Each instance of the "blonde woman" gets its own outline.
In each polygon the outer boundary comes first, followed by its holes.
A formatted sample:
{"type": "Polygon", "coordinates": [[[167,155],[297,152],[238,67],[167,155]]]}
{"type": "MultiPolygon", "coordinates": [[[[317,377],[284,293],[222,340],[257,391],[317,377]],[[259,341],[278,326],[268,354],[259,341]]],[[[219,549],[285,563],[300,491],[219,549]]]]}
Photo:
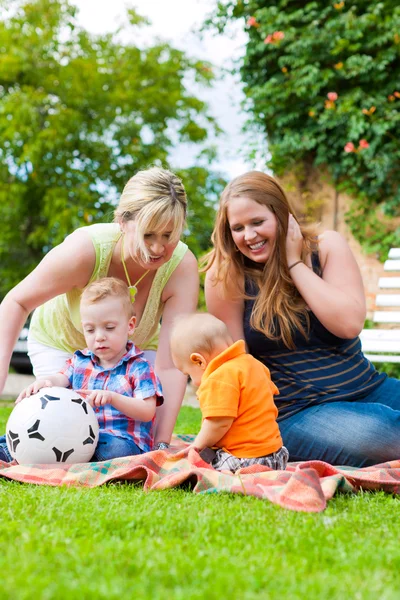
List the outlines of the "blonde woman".
{"type": "Polygon", "coordinates": [[[66,361],[76,350],[85,346],[79,315],[79,304],[82,291],[92,281],[107,276],[118,278],[127,282],[135,303],[137,325],[131,339],[137,346],[146,351],[146,356],[154,365],[162,384],[165,403],[158,409],[155,442],[162,447],[169,443],[185,390],[186,379],[174,366],[170,355],[169,339],[172,322],[177,315],[195,311],[199,289],[197,261],[186,245],[179,240],[185,223],[187,200],[183,185],[179,178],[167,170],[154,167],[133,176],[125,186],[115,213],[115,223],[94,225],[78,229],[66,238],[64,242],[50,251],[36,268],[20,283],[8,293],[0,307],[0,391],[3,389],[14,344],[27,317],[34,309],[28,342],[28,350],[35,376],[40,378],[57,373],[66,361]],[[158,333],[161,316],[163,321],[158,333]]]}
{"type": "Polygon", "coordinates": [[[360,272],[346,241],[335,231],[326,231],[318,236],[314,227],[304,227],[299,224],[283,190],[273,178],[255,170],[238,177],[227,186],[222,195],[213,236],[214,248],[206,262],[206,298],[208,310],[227,325],[234,340],[245,339],[250,353],[267,365],[280,394],[274,398],[279,411],[278,421],[284,444],[288,449],[292,460],[323,460],[333,464],[346,464],[360,467],[400,458],[400,382],[376,371],[373,365],[362,354],[359,337],[366,315],[365,298],[360,272]]]}

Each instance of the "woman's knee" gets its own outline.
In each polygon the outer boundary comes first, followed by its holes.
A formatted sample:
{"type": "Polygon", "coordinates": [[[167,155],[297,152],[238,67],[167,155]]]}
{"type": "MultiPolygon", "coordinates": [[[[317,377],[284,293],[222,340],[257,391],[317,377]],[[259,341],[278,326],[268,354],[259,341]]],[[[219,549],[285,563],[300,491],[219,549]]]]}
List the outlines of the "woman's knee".
{"type": "Polygon", "coordinates": [[[284,443],[290,453],[290,460],[322,460],[330,463],[362,467],[400,458],[400,412],[382,405],[374,405],[355,402],[346,402],[321,405],[307,409],[281,422],[281,431],[284,443]]]}

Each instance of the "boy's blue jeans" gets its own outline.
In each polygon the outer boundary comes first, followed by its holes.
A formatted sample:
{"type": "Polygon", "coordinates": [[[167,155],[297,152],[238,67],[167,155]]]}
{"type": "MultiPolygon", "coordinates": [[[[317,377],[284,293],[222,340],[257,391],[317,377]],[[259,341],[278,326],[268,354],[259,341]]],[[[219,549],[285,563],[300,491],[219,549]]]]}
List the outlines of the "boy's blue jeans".
{"type": "MultiPolygon", "coordinates": [[[[114,458],[141,454],[142,450],[136,445],[132,439],[121,438],[107,432],[100,431],[98,444],[95,452],[90,462],[95,462],[113,459],[114,458]]],[[[12,458],[8,450],[6,442],[6,435],[0,437],[0,460],[7,462],[11,462],[12,458]]]]}
{"type": "Polygon", "coordinates": [[[321,460],[334,465],[344,465],[363,467],[392,460],[400,459],[400,380],[388,377],[376,390],[361,400],[350,402],[336,402],[320,404],[303,410],[279,421],[280,429],[284,444],[289,451],[289,461],[321,460]]]}
{"type": "Polygon", "coordinates": [[[128,456],[142,454],[142,450],[136,445],[132,439],[121,438],[107,432],[99,431],[99,440],[94,454],[91,460],[93,462],[108,460],[115,458],[128,456]]]}

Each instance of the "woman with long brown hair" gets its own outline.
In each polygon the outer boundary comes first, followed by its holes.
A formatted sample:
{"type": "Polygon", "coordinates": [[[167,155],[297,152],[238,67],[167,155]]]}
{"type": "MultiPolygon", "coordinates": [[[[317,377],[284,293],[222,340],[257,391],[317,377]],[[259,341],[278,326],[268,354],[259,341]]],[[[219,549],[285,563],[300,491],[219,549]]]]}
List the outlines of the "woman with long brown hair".
{"type": "Polygon", "coordinates": [[[324,460],[333,464],[366,466],[400,457],[400,382],[378,372],[362,353],[359,337],[366,315],[365,297],[360,271],[346,241],[338,232],[326,231],[318,236],[316,226],[304,226],[299,223],[282,188],[273,177],[254,170],[236,178],[226,187],[222,195],[212,239],[214,248],[206,259],[206,298],[208,310],[226,323],[234,340],[245,338],[249,352],[270,368],[272,378],[281,393],[276,399],[282,436],[292,460],[324,460]]]}

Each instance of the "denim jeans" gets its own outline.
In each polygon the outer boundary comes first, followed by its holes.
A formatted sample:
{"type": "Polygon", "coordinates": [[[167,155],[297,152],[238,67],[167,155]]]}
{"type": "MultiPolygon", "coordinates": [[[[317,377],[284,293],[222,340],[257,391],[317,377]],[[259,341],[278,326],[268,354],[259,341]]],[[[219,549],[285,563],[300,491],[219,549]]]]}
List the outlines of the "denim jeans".
{"type": "Polygon", "coordinates": [[[400,458],[400,380],[388,377],[376,390],[358,401],[325,403],[310,407],[279,421],[280,429],[284,444],[289,451],[290,461],[321,460],[334,465],[345,465],[359,467],[364,467],[400,458]]]}
{"type": "MultiPolygon", "coordinates": [[[[100,431],[98,444],[91,460],[91,462],[95,462],[113,459],[114,458],[141,454],[142,450],[134,443],[133,439],[125,439],[106,432],[100,431]]],[[[12,458],[8,450],[5,435],[0,436],[0,460],[7,462],[11,462],[12,458]]]]}
{"type": "Polygon", "coordinates": [[[94,454],[91,460],[93,462],[108,460],[115,458],[128,456],[142,454],[142,450],[135,444],[132,438],[129,439],[115,436],[115,435],[102,431],[99,431],[99,440],[94,454]]]}

